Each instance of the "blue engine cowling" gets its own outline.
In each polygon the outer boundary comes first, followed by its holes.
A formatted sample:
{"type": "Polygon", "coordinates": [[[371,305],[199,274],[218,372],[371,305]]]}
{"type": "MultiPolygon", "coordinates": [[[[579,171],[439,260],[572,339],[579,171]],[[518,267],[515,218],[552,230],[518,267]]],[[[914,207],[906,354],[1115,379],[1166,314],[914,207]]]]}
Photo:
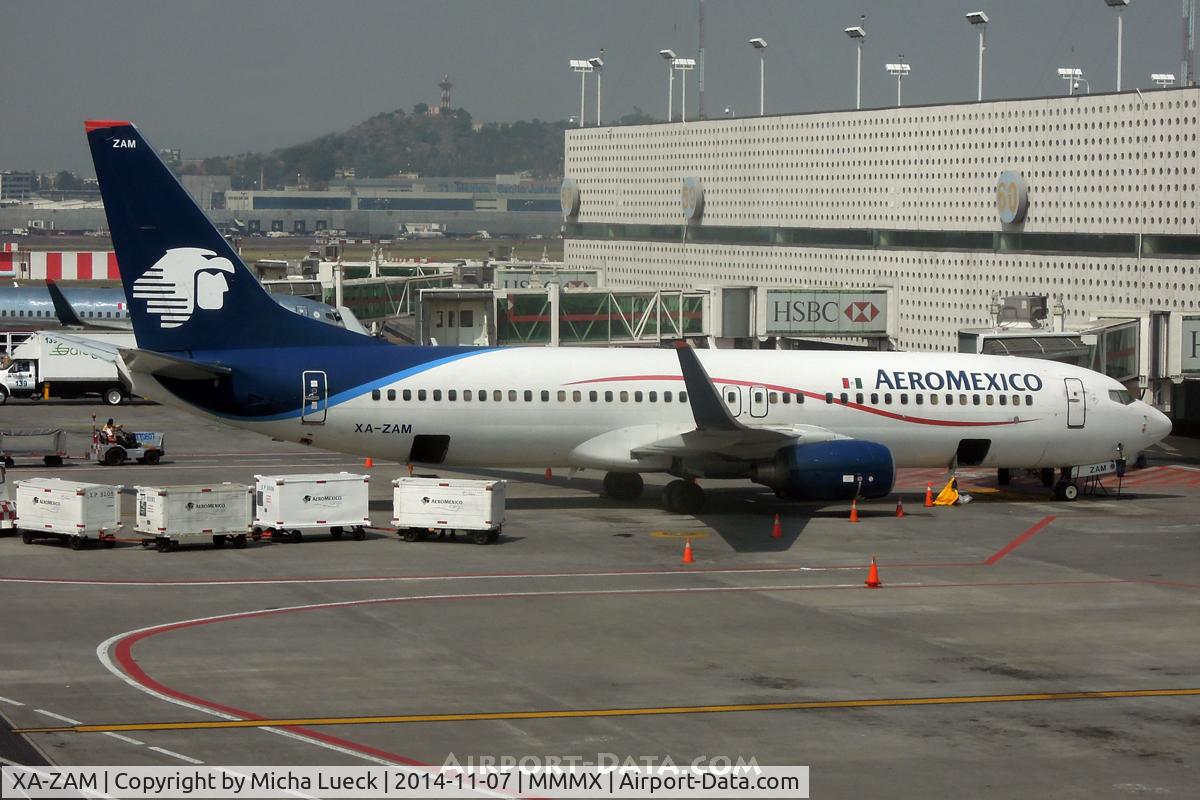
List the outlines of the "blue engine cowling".
{"type": "Polygon", "coordinates": [[[895,467],[892,455],[887,447],[875,442],[847,439],[792,446],[778,450],[773,461],[755,465],[751,479],[770,487],[783,496],[799,500],[848,500],[856,497],[871,498],[883,497],[891,492],[895,478],[895,467]]]}

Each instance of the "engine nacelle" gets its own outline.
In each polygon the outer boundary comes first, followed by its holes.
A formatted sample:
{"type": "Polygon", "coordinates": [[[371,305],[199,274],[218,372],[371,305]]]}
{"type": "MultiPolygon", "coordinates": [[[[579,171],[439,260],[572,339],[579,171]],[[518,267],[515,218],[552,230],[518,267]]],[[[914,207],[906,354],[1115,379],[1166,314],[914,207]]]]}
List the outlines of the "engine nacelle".
{"type": "Polygon", "coordinates": [[[772,461],[753,465],[751,473],[752,480],[770,487],[785,497],[798,500],[848,500],[856,497],[873,498],[883,497],[891,492],[895,478],[895,467],[892,455],[887,447],[876,442],[844,439],[787,447],[778,451],[772,461]]]}

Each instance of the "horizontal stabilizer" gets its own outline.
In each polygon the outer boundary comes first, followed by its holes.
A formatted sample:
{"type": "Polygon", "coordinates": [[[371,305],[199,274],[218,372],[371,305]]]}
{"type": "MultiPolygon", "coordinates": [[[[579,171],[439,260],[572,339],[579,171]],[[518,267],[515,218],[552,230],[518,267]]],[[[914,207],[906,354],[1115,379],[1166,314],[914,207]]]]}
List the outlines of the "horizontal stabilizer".
{"type": "Polygon", "coordinates": [[[192,360],[141,349],[128,349],[122,348],[119,353],[129,372],[185,380],[209,380],[222,377],[231,373],[231,368],[222,365],[192,360]]]}

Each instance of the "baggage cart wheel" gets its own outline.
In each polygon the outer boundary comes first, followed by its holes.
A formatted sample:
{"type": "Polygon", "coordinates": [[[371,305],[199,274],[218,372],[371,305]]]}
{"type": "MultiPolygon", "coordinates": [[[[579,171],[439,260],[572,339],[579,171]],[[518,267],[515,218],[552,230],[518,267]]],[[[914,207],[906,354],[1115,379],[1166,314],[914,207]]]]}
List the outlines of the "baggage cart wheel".
{"type": "Polygon", "coordinates": [[[302,534],[300,530],[292,530],[290,534],[290,539],[288,540],[292,543],[299,543],[302,538],[302,534]]]}
{"type": "Polygon", "coordinates": [[[257,527],[252,530],[251,537],[256,542],[260,541],[263,537],[263,529],[257,527]]]}
{"type": "Polygon", "coordinates": [[[5,456],[3,460],[3,464],[5,468],[12,468],[15,462],[11,456],[5,456]]]}
{"type": "Polygon", "coordinates": [[[43,457],[44,464],[48,467],[61,467],[63,464],[63,457],[56,455],[48,455],[43,457]]]}
{"type": "Polygon", "coordinates": [[[176,540],[170,540],[168,545],[168,549],[173,552],[178,550],[181,544],[176,540]]]}
{"type": "Polygon", "coordinates": [[[234,537],[234,549],[244,549],[247,545],[247,538],[245,534],[239,534],[234,537]]]}
{"type": "Polygon", "coordinates": [[[365,530],[363,526],[356,526],[353,533],[353,538],[357,541],[361,541],[365,540],[366,536],[365,530]]]}
{"type": "Polygon", "coordinates": [[[420,532],[414,528],[408,528],[401,533],[401,535],[404,541],[409,542],[415,542],[419,540],[420,536],[420,532]]]}
{"type": "Polygon", "coordinates": [[[158,552],[163,553],[169,551],[170,539],[161,538],[156,541],[155,545],[158,552]]]}
{"type": "Polygon", "coordinates": [[[154,544],[154,540],[146,538],[143,538],[140,543],[142,548],[145,549],[149,548],[150,546],[154,544]]]}
{"type": "Polygon", "coordinates": [[[33,543],[34,539],[33,535],[27,531],[23,531],[21,534],[21,539],[23,543],[28,545],[33,543]]]}
{"type": "Polygon", "coordinates": [[[115,547],[116,543],[115,537],[104,538],[103,544],[106,549],[111,549],[115,547]]]}
{"type": "Polygon", "coordinates": [[[500,530],[488,532],[488,539],[489,543],[494,543],[498,541],[501,534],[500,530]]]}
{"type": "Polygon", "coordinates": [[[331,536],[335,539],[340,539],[343,534],[343,528],[340,526],[335,526],[330,529],[331,536]]]}
{"type": "Polygon", "coordinates": [[[489,531],[477,531],[471,536],[475,544],[482,545],[489,543],[490,539],[489,531]]]}
{"type": "Polygon", "coordinates": [[[226,541],[226,535],[212,535],[212,542],[215,548],[219,548],[223,547],[226,541]]]}
{"type": "Polygon", "coordinates": [[[70,549],[77,551],[81,549],[86,542],[86,536],[71,536],[69,542],[70,549]]]}

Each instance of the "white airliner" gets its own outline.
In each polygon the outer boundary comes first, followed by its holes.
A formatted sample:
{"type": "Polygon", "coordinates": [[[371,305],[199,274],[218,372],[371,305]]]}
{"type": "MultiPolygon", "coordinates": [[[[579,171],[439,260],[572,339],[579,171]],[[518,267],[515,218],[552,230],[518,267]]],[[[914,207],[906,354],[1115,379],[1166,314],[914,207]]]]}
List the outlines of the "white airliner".
{"type": "MultiPolygon", "coordinates": [[[[1131,457],[1170,433],[1170,421],[1110,378],[1088,370],[1047,361],[995,356],[882,352],[697,351],[681,343],[674,350],[397,347],[286,313],[272,301],[131,123],[102,121],[86,126],[139,346],[119,355],[139,394],[266,435],[336,451],[420,464],[527,467],[564,466],[606,471],[605,492],[623,500],[641,496],[643,472],[675,475],[662,494],[667,509],[689,513],[700,511],[705,497],[694,478],[745,478],[770,487],[786,498],[825,500],[884,496],[892,490],[896,467],[973,467],[1058,469],[1131,457]]],[[[1064,475],[1059,495],[1074,496],[1064,475]]]]}

